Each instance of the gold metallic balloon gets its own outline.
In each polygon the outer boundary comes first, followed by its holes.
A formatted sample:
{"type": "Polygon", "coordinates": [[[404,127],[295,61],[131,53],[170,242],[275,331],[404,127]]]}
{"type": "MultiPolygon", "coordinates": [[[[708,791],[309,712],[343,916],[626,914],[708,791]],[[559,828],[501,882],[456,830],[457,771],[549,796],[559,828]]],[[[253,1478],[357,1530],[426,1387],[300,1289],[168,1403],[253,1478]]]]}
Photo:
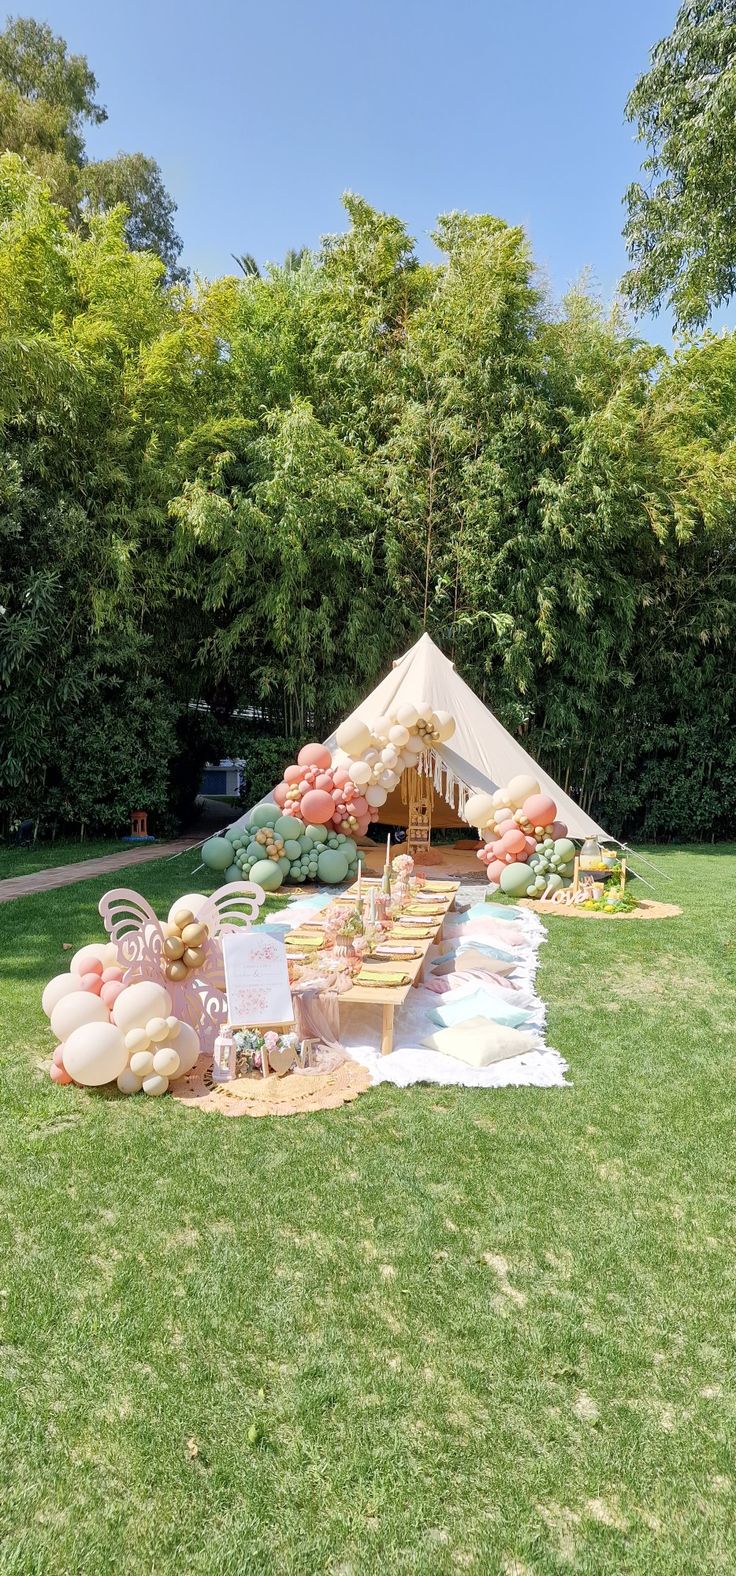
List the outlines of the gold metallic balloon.
{"type": "Polygon", "coordinates": [[[174,982],[180,982],[187,978],[188,971],[187,967],[183,961],[171,961],[166,968],[166,976],[174,982]]]}
{"type": "Polygon", "coordinates": [[[177,935],[166,937],[163,949],[166,957],[172,961],[181,959],[185,950],[185,942],[177,935]]]}
{"type": "Polygon", "coordinates": [[[204,949],[200,947],[198,948],[186,948],[183,955],[183,963],[190,969],[201,967],[204,961],[204,949]]]}
{"type": "Polygon", "coordinates": [[[207,937],[207,926],[199,921],[184,927],[181,934],[182,941],[186,947],[198,947],[207,937]]]}
{"type": "Polygon", "coordinates": [[[180,909],[175,912],[172,917],[173,923],[176,928],[181,931],[185,927],[195,922],[195,915],[189,909],[180,909]]]}

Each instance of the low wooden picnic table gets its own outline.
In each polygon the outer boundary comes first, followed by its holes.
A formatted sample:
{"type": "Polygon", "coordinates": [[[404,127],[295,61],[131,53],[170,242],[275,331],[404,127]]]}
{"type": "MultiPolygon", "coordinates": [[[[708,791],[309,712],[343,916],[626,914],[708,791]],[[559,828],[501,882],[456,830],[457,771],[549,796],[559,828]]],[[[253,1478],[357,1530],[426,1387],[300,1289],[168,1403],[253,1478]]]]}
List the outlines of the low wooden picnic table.
{"type": "MultiPolygon", "coordinates": [[[[401,938],[394,935],[396,924],[432,927],[432,935],[424,939],[406,940],[407,946],[411,945],[419,955],[408,959],[397,956],[378,959],[373,955],[364,961],[372,967],[382,963],[387,971],[407,975],[407,983],[399,986],[363,985],[355,984],[339,995],[339,1005],[362,1004],[380,1006],[382,1010],[381,1055],[391,1054],[393,1047],[395,1009],[403,1005],[411,988],[421,982],[427,955],[440,934],[446,915],[453,906],[460,882],[441,882],[449,891],[433,892],[431,882],[427,882],[422,891],[436,900],[437,906],[442,905],[442,914],[410,915],[405,913],[382,939],[381,945],[400,945],[401,938]]],[[[357,897],[358,889],[356,884],[336,900],[336,906],[357,897]]],[[[329,911],[328,907],[315,917],[315,928],[329,911]]],[[[417,894],[412,894],[411,905],[417,905],[417,894]]],[[[368,884],[363,877],[362,887],[363,893],[368,884]]]]}

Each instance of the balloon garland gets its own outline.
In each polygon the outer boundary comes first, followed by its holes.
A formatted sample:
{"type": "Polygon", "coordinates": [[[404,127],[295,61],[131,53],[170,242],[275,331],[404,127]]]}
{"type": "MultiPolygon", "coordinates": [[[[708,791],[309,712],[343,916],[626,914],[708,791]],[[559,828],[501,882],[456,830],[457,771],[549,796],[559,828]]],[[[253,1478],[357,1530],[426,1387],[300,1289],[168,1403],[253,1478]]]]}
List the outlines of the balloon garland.
{"type": "Polygon", "coordinates": [[[249,878],[268,891],[275,891],[285,882],[317,880],[325,884],[337,884],[357,873],[358,854],[355,836],[363,836],[407,768],[415,767],[423,754],[437,744],[451,739],[456,725],[449,712],[435,711],[427,701],[416,706],[403,704],[369,724],[359,719],[348,720],[337,731],[338,752],[333,756],[324,744],[306,743],[273,792],[274,803],[257,805],[250,814],[220,837],[210,838],[202,847],[203,863],[230,883],[249,878]]]}
{"type": "Polygon", "coordinates": [[[557,817],[557,808],[553,799],[541,791],[539,783],[530,776],[520,775],[492,794],[476,793],[466,801],[464,815],[469,824],[476,826],[486,840],[477,857],[487,866],[487,879],[509,895],[534,897],[569,886],[572,876],[575,846],[567,836],[567,828],[557,817]]]}

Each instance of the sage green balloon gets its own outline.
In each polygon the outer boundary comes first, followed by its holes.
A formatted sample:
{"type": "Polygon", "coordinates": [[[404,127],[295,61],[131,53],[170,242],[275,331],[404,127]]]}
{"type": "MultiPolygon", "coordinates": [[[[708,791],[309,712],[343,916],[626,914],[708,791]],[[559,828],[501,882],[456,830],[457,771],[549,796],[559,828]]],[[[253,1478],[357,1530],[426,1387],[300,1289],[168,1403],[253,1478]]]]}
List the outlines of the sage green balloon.
{"type": "Polygon", "coordinates": [[[305,837],[312,843],[323,840],[325,833],[325,827],[322,825],[306,824],[304,833],[305,837]]]}
{"type": "Polygon", "coordinates": [[[241,868],[238,864],[233,864],[224,872],[224,878],[226,882],[243,881],[243,872],[241,868]]]}
{"type": "Polygon", "coordinates": [[[294,838],[287,838],[284,845],[285,851],[285,855],[289,858],[291,862],[298,860],[302,851],[300,841],[294,838]]]}
{"type": "Polygon", "coordinates": [[[350,864],[357,858],[358,852],[357,845],[353,839],[346,836],[340,844],[341,851],[346,855],[350,864]]]}
{"type": "Polygon", "coordinates": [[[506,866],[502,872],[500,880],[501,889],[506,893],[513,896],[525,895],[530,882],[530,866],[526,863],[517,862],[506,866]]]}
{"type": "Polygon", "coordinates": [[[575,854],[575,847],[572,841],[567,838],[558,838],[554,844],[554,852],[558,859],[564,864],[571,862],[574,858],[575,854]]]}
{"type": "Polygon", "coordinates": [[[209,869],[218,872],[223,872],[233,863],[233,850],[232,843],[224,837],[213,837],[204,843],[201,850],[201,856],[204,863],[209,869]]]}
{"type": "Polygon", "coordinates": [[[290,866],[291,862],[288,856],[285,854],[279,858],[277,862],[284,878],[289,874],[290,866]]]}
{"type": "Polygon", "coordinates": [[[282,814],[274,824],[274,829],[279,836],[285,841],[298,839],[305,831],[305,824],[297,818],[282,814]]]}
{"type": "Polygon", "coordinates": [[[250,873],[250,879],[267,891],[275,891],[280,887],[283,881],[283,873],[278,863],[265,859],[259,859],[252,867],[250,873]]]}
{"type": "Polygon", "coordinates": [[[238,839],[241,838],[243,828],[240,826],[237,827],[233,826],[228,828],[223,835],[229,841],[235,845],[238,839]]]}
{"type": "Polygon", "coordinates": [[[335,884],[344,880],[348,871],[348,861],[341,848],[332,849],[328,848],[321,853],[318,860],[317,871],[320,880],[328,884],[335,884]]]}
{"type": "Polygon", "coordinates": [[[259,829],[266,826],[274,826],[277,820],[282,819],[282,812],[279,806],[272,804],[264,804],[255,807],[250,813],[249,822],[251,828],[259,829]]]}

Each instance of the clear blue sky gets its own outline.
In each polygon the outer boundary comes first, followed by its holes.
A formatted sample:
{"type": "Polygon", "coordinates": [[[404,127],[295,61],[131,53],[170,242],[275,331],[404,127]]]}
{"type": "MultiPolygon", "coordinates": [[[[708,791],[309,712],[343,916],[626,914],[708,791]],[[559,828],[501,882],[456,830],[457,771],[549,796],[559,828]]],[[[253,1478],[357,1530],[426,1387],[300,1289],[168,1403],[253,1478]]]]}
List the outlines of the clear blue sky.
{"type": "MultiPolygon", "coordinates": [[[[88,54],[110,119],[88,139],[93,158],[137,149],[155,157],[176,200],[186,264],[210,277],[232,269],[230,252],[250,251],[261,261],[282,258],[288,246],[317,245],[322,234],[344,227],[339,194],[348,187],[406,220],[423,256],[433,255],[429,237],[436,214],[449,210],[489,211],[527,228],[539,264],[557,295],[587,267],[604,299],[610,299],[624,266],[621,197],[639,167],[639,151],[623,113],[627,92],[646,65],[649,47],[672,27],[677,0],[269,0],[47,0],[36,8],[26,1],[15,8],[49,21],[74,50],[88,54]]],[[[667,343],[670,323],[664,316],[643,329],[667,343]]]]}

